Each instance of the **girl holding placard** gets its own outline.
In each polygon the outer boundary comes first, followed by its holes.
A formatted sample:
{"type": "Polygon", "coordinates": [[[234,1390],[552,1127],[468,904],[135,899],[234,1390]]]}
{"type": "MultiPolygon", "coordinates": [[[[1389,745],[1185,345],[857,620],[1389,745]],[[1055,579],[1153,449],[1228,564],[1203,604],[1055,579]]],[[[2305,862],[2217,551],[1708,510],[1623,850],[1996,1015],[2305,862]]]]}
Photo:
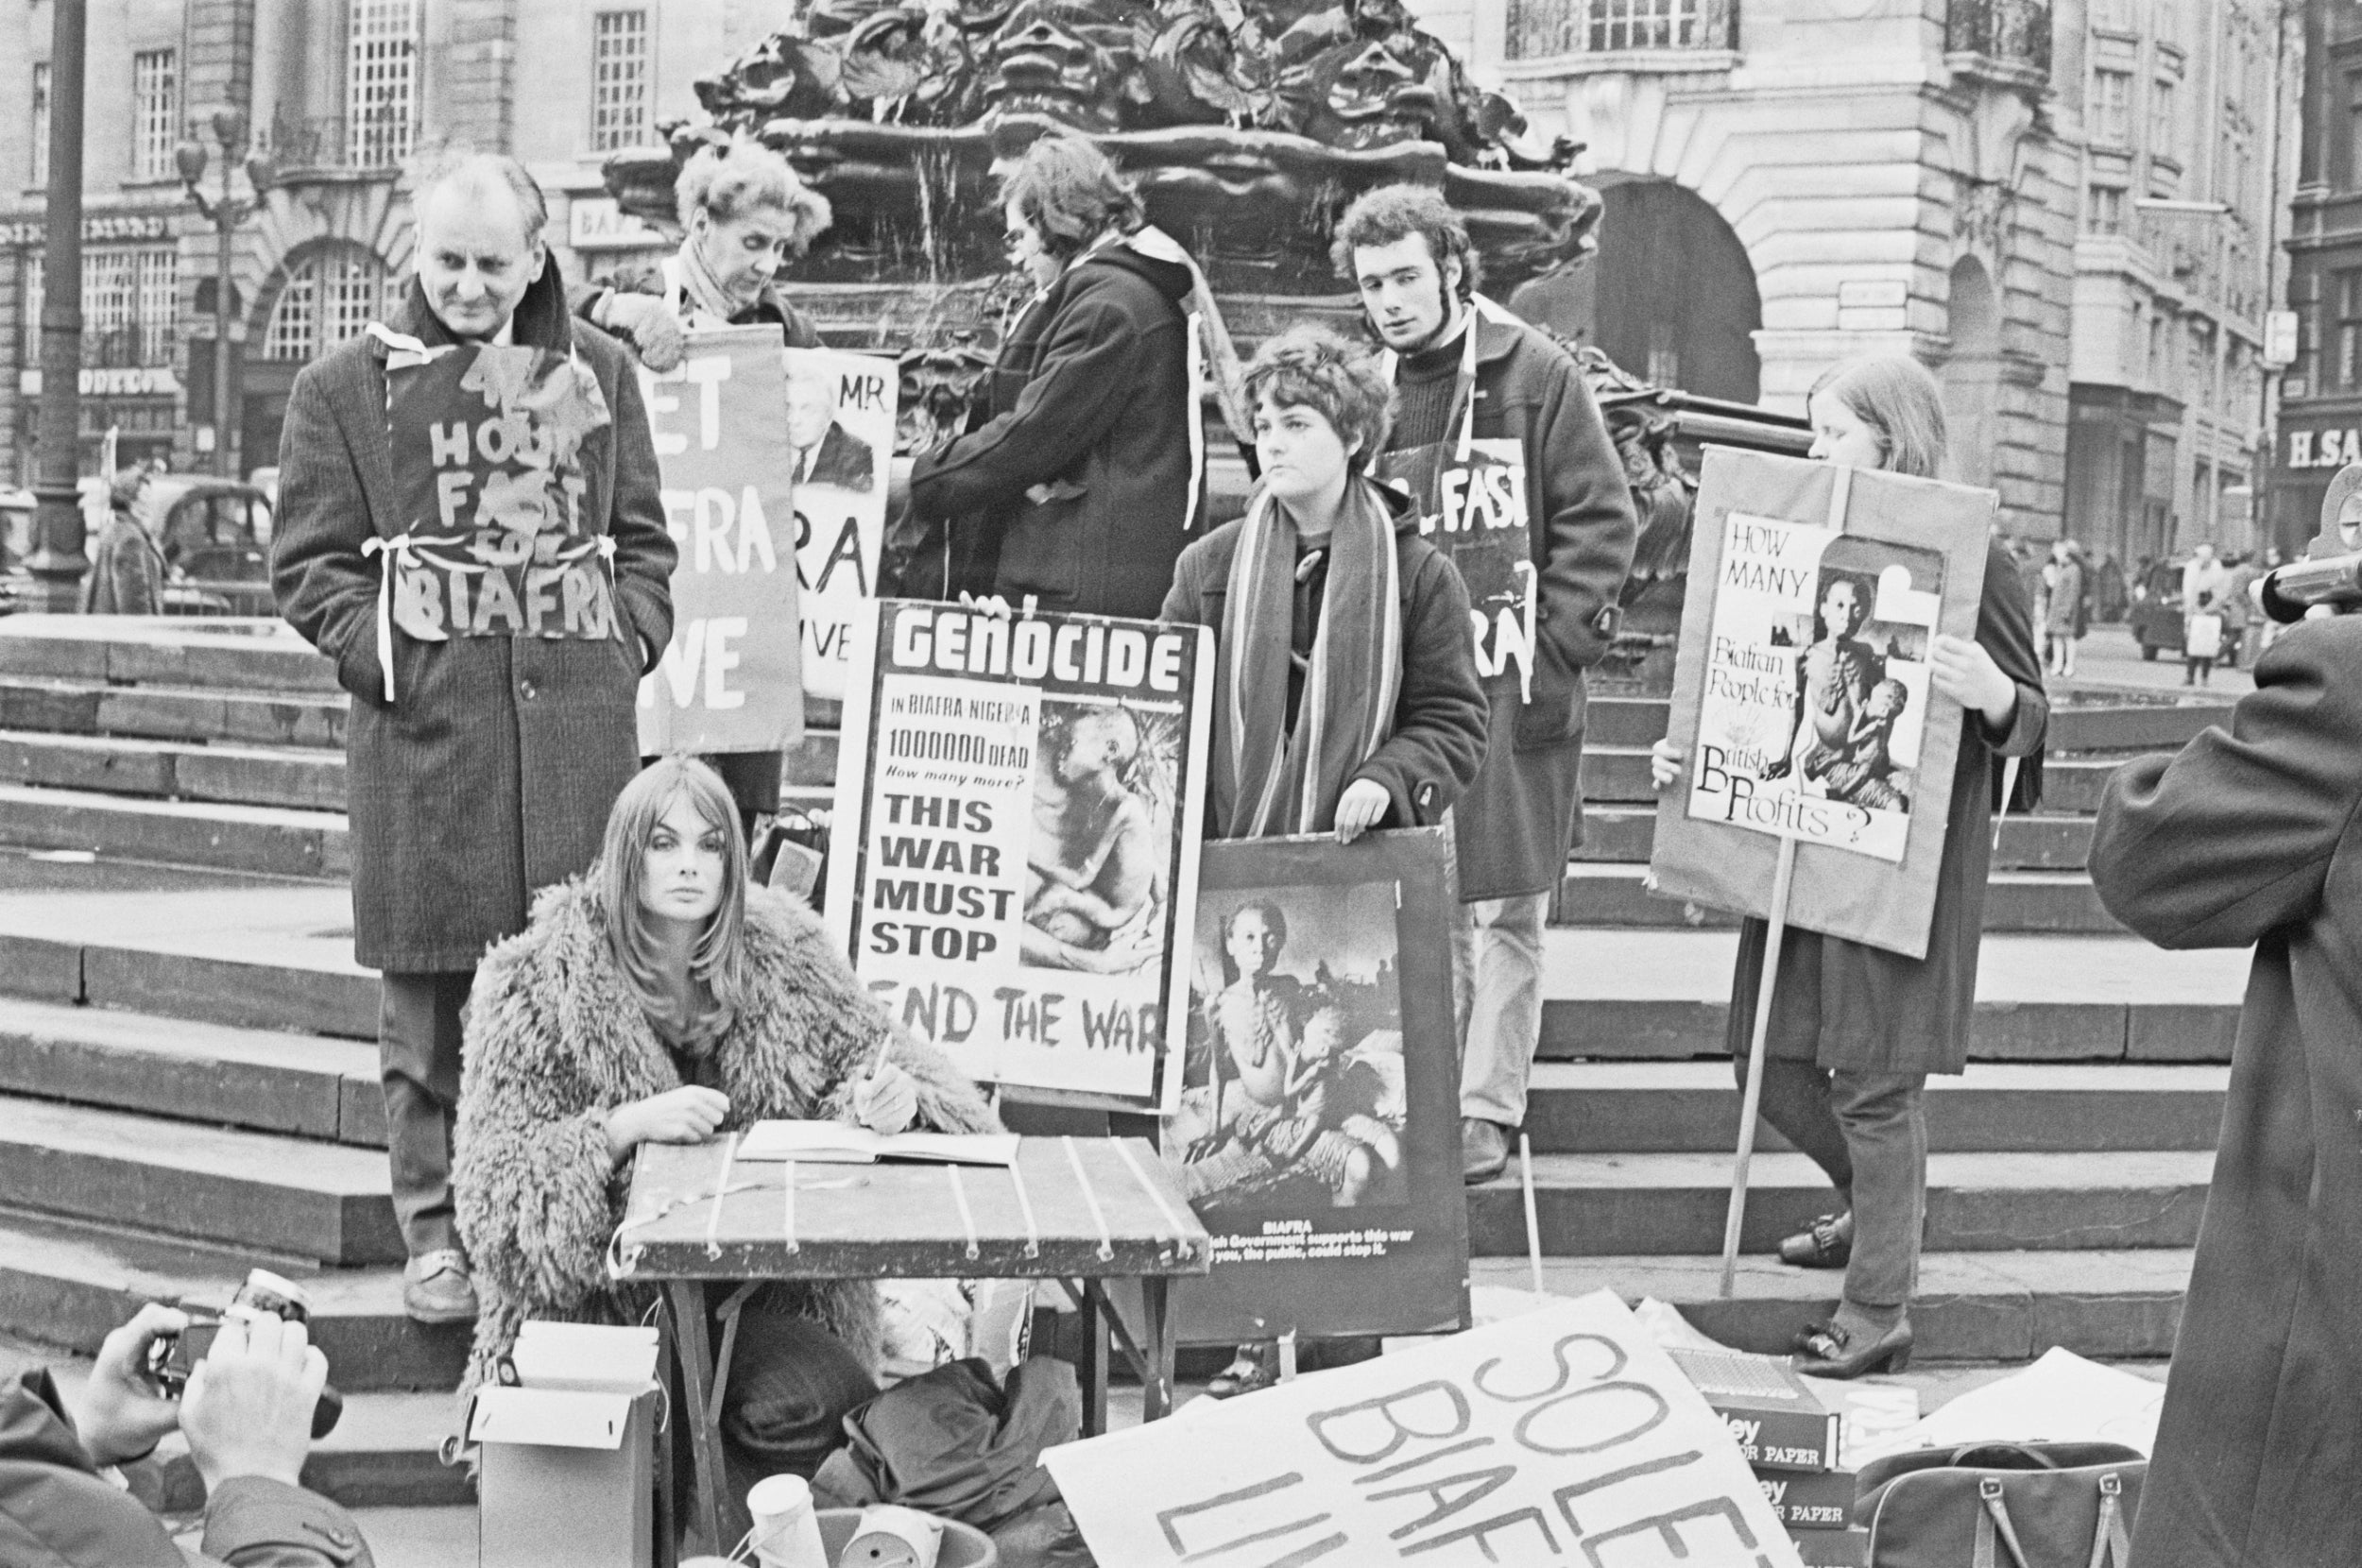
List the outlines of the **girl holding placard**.
{"type": "MultiPolygon", "coordinates": [[[[1927,1138],[1923,1099],[1927,1074],[1962,1071],[1981,933],[1999,759],[2038,754],[2049,715],[2030,610],[2018,571],[1995,544],[1988,550],[1976,639],[1936,636],[1929,646],[1933,687],[1964,709],[1926,958],[1923,960],[1791,927],[1785,935],[1766,1046],[1760,1116],[1826,1172],[1843,1205],[1781,1244],[1781,1258],[1799,1267],[1846,1269],[1844,1290],[1834,1319],[1796,1337],[1797,1370],[1845,1378],[1906,1366],[1914,1341],[1907,1307],[1915,1282],[1925,1205],[1927,1138]]],[[[1945,438],[1941,387],[1917,361],[1899,356],[1852,361],[1825,374],[1808,395],[1815,459],[1932,478],[1943,462],[1945,438]]],[[[1728,1034],[1743,1086],[1768,925],[1753,917],[1744,923],[1733,981],[1728,1034]]],[[[1652,752],[1652,779],[1660,792],[1686,777],[1687,758],[1666,740],[1652,752]]]]}

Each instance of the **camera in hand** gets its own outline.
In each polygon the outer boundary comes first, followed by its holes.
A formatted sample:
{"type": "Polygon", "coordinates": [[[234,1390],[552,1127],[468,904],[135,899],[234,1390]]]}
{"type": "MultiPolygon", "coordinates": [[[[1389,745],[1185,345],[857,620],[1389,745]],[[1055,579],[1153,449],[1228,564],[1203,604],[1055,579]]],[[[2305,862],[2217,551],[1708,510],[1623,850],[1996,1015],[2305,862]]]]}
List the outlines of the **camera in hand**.
{"type": "MultiPolygon", "coordinates": [[[[159,1337],[150,1348],[148,1371],[166,1399],[180,1400],[196,1367],[210,1353],[223,1321],[230,1319],[253,1320],[267,1316],[308,1324],[311,1314],[309,1297],[298,1285],[265,1270],[254,1269],[220,1319],[194,1318],[180,1334],[159,1337]]],[[[313,1416],[311,1436],[316,1440],[328,1435],[336,1425],[344,1406],[340,1392],[332,1387],[323,1388],[313,1416]]]]}

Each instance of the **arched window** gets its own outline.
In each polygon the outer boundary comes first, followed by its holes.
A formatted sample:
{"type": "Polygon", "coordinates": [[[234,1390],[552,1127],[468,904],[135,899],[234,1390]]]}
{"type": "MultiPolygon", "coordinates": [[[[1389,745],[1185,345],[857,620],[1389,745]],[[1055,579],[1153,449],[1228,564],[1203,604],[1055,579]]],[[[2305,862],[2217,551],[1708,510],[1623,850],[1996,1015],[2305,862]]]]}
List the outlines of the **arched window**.
{"type": "Polygon", "coordinates": [[[265,335],[264,357],[275,360],[307,361],[361,332],[371,320],[383,320],[396,299],[397,280],[378,257],[357,247],[341,246],[315,253],[290,266],[265,335]]]}

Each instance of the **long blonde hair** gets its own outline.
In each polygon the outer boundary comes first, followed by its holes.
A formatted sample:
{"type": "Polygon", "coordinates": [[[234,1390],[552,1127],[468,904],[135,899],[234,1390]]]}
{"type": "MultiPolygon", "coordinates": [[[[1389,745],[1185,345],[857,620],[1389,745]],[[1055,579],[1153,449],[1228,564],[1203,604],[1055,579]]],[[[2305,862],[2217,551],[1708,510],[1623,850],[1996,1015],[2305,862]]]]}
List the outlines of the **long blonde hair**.
{"type": "Polygon", "coordinates": [[[1948,448],[1942,387],[1924,365],[1907,355],[1863,356],[1840,364],[1815,381],[1806,399],[1827,393],[1841,401],[1878,438],[1886,470],[1926,478],[1936,478],[1948,448]]]}
{"type": "Polygon", "coordinates": [[[621,793],[608,820],[596,877],[605,900],[609,946],[627,988],[650,1018],[684,1048],[701,1056],[727,1031],[748,1001],[751,985],[745,936],[749,861],[735,803],[717,774],[695,757],[664,757],[639,774],[621,793]],[[699,998],[689,1016],[682,1016],[666,980],[659,950],[642,898],[645,851],[662,817],[681,797],[689,800],[702,822],[722,833],[725,846],[721,902],[692,947],[691,973],[699,998]]]}

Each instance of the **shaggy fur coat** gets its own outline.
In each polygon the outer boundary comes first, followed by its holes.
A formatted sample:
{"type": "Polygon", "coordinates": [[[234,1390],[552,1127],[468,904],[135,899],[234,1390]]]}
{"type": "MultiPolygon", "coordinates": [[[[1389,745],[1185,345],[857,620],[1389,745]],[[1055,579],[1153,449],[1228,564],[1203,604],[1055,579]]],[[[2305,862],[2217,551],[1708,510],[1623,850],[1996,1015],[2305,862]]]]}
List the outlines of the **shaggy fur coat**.
{"type": "MultiPolygon", "coordinates": [[[[465,1071],[455,1135],[454,1188],[458,1221],[482,1304],[465,1389],[488,1380],[526,1319],[629,1322],[644,1314],[653,1291],[610,1284],[604,1266],[609,1239],[624,1218],[634,1161],[610,1169],[603,1123],[611,1108],[681,1086],[682,1079],[615,963],[607,938],[603,893],[579,877],[540,893],[528,929],[492,947],[479,965],[465,1019],[465,1071]]],[[[802,903],[771,889],[749,888],[745,930],[755,997],[715,1046],[731,1130],[769,1117],[850,1120],[853,1082],[886,1035],[887,1058],[915,1081],[918,1128],[957,1133],[1000,1131],[979,1091],[940,1051],[896,1028],[802,903]]],[[[847,1281],[780,1285],[772,1293],[776,1309],[815,1320],[836,1333],[874,1373],[881,1353],[881,1314],[874,1283],[847,1281]]]]}

